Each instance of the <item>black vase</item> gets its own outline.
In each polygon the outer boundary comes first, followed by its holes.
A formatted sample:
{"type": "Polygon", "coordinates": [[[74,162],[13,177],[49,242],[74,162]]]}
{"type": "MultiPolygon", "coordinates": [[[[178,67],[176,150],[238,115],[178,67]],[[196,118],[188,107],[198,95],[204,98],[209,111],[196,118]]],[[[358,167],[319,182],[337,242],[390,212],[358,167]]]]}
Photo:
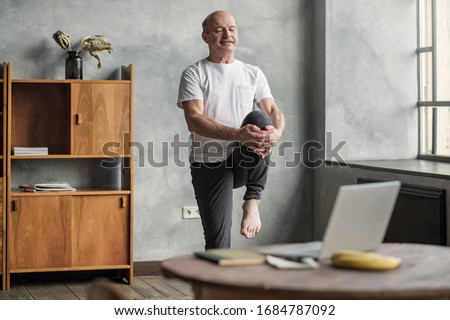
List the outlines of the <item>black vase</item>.
{"type": "Polygon", "coordinates": [[[65,61],[65,78],[68,79],[83,79],[83,64],[82,59],[80,55],[81,51],[68,51],[68,56],[65,61]]]}

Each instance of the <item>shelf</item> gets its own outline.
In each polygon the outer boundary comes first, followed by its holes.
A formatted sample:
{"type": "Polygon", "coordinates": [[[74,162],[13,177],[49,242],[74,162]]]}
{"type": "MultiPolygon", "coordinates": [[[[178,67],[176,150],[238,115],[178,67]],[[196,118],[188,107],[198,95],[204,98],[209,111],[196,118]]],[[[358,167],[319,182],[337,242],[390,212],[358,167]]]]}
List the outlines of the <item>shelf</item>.
{"type": "Polygon", "coordinates": [[[131,269],[131,265],[102,265],[98,266],[96,265],[94,266],[71,267],[50,268],[46,268],[26,269],[14,269],[9,271],[12,273],[25,273],[44,272],[48,272],[71,271],[81,271],[104,270],[124,270],[131,269]]]}
{"type": "Polygon", "coordinates": [[[12,97],[10,118],[11,126],[11,139],[10,146],[47,147],[50,155],[75,155],[91,157],[111,157],[130,154],[130,146],[123,141],[125,133],[129,132],[132,124],[130,116],[131,93],[129,80],[107,80],[101,81],[93,80],[88,82],[81,80],[18,80],[12,83],[12,97]],[[105,143],[115,141],[119,142],[119,146],[110,146],[108,150],[104,150],[105,143]]]}
{"type": "Polygon", "coordinates": [[[398,159],[396,160],[373,160],[351,161],[344,163],[330,161],[326,164],[333,166],[340,166],[375,171],[387,172],[401,174],[433,178],[446,180],[450,180],[450,164],[448,163],[418,159],[398,159]]]}
{"type": "Polygon", "coordinates": [[[113,156],[109,156],[105,155],[106,156],[96,155],[72,155],[60,154],[56,154],[54,155],[44,155],[22,156],[16,156],[12,155],[11,158],[13,160],[39,159],[104,159],[125,158],[129,158],[132,156],[129,154],[113,156]]]}
{"type": "MultiPolygon", "coordinates": [[[[91,83],[100,84],[114,83],[119,84],[119,83],[126,84],[131,84],[131,80],[69,80],[47,79],[14,79],[13,78],[12,83],[30,83],[37,84],[35,83],[48,84],[63,84],[80,83],[87,84],[91,83]]],[[[4,81],[2,79],[0,83],[4,81]]]]}
{"type": "Polygon", "coordinates": [[[76,191],[70,191],[56,192],[52,191],[44,192],[26,192],[16,189],[11,191],[11,196],[18,197],[24,197],[47,196],[70,196],[93,195],[127,195],[131,194],[131,190],[124,190],[110,189],[112,190],[104,189],[80,189],[76,191]]]}

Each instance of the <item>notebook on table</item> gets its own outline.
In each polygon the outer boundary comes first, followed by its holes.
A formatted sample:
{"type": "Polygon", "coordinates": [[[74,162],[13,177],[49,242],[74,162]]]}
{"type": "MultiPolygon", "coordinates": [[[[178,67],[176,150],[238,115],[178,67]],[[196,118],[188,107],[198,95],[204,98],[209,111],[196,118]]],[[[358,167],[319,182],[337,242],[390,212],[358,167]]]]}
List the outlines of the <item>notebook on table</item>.
{"type": "Polygon", "coordinates": [[[398,180],[397,181],[381,182],[341,186],[338,191],[324,236],[322,241],[314,241],[310,242],[269,246],[261,251],[262,253],[275,256],[298,260],[302,258],[309,257],[319,260],[330,258],[333,253],[340,250],[350,250],[369,251],[377,249],[383,240],[397,199],[401,184],[398,180]]]}

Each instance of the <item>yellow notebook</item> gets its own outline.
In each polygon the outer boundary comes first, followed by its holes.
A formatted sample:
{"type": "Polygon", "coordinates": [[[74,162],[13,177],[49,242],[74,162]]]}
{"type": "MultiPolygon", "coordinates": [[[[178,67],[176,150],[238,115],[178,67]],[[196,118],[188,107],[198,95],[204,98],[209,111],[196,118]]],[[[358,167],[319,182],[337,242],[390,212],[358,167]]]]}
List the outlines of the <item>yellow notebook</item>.
{"type": "Polygon", "coordinates": [[[223,266],[253,265],[259,264],[263,264],[267,261],[265,255],[255,252],[245,250],[241,249],[212,249],[201,252],[196,252],[194,253],[197,257],[211,261],[223,266]]]}

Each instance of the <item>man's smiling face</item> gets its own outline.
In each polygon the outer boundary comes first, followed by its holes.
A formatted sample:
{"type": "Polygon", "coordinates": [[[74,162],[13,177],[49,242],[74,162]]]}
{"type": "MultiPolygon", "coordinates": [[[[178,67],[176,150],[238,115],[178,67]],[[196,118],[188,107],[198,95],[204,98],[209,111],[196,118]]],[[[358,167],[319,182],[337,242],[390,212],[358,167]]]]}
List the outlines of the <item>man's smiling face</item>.
{"type": "Polygon", "coordinates": [[[202,38],[208,45],[211,53],[222,56],[224,55],[231,54],[236,50],[238,43],[238,35],[237,26],[235,21],[233,17],[229,14],[225,12],[217,12],[210,16],[208,21],[207,28],[202,34],[202,38]]]}

